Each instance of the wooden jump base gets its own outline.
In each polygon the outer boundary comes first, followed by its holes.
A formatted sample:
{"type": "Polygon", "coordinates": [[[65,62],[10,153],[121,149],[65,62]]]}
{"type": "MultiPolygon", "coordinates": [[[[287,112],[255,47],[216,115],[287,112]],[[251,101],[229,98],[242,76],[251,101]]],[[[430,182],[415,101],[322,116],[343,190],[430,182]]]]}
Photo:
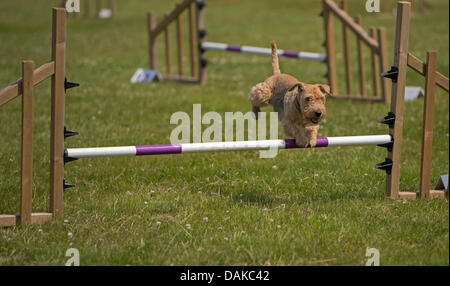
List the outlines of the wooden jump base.
{"type": "MultiPolygon", "coordinates": [[[[271,55],[271,48],[265,48],[249,46],[229,45],[229,44],[210,42],[203,42],[201,46],[203,50],[218,50],[225,51],[246,53],[266,55],[271,55]]],[[[321,62],[326,61],[326,55],[324,54],[296,51],[290,51],[279,49],[277,51],[278,56],[301,59],[306,59],[310,60],[321,61],[321,62]]]]}
{"type": "MultiPolygon", "coordinates": [[[[325,54],[320,53],[279,51],[279,55],[288,57],[321,61],[327,63],[327,72],[325,76],[336,98],[375,102],[376,101],[390,103],[390,81],[379,77],[380,72],[388,69],[386,30],[382,28],[371,28],[369,34],[362,28],[360,15],[354,18],[348,15],[346,0],[342,0],[340,6],[331,0],[322,0],[323,10],[320,15],[324,17],[325,37],[324,46],[326,50],[325,54]],[[340,93],[338,85],[333,19],[333,15],[342,23],[345,71],[346,92],[340,93]],[[359,95],[352,85],[352,80],[351,52],[349,42],[349,31],[355,35],[357,44],[357,59],[359,79],[359,95]],[[370,51],[372,75],[372,90],[368,92],[366,73],[364,62],[364,46],[368,47],[370,51]]],[[[148,13],[148,25],[150,69],[157,70],[156,40],[158,35],[164,31],[165,45],[165,72],[162,76],[163,80],[176,81],[191,83],[206,83],[206,66],[208,62],[203,55],[206,50],[218,50],[262,54],[271,54],[270,49],[250,46],[238,46],[204,41],[206,34],[203,21],[203,10],[205,3],[201,0],[184,0],[169,14],[165,14],[165,16],[157,26],[154,12],[148,13]],[[191,72],[189,76],[184,75],[181,24],[181,15],[186,9],[189,13],[189,39],[191,72]],[[169,24],[176,21],[178,74],[174,74],[171,67],[172,63],[171,53],[172,47],[169,24]]]]}
{"type": "MultiPolygon", "coordinates": [[[[147,155],[178,154],[186,153],[209,152],[261,150],[266,150],[270,148],[287,149],[296,149],[301,147],[297,146],[294,139],[286,139],[282,140],[268,140],[246,141],[218,142],[198,143],[176,144],[152,145],[123,146],[117,147],[72,148],[65,150],[65,155],[66,161],[80,158],[114,156],[121,156],[134,155],[138,156],[147,155]]],[[[325,137],[318,137],[316,147],[346,146],[361,145],[384,145],[392,142],[391,135],[368,135],[366,136],[325,137]]]]}
{"type": "Polygon", "coordinates": [[[181,3],[176,5],[176,8],[169,14],[165,14],[164,18],[157,26],[155,13],[151,12],[147,13],[147,24],[149,43],[149,49],[150,69],[157,70],[157,58],[156,41],[158,36],[164,31],[165,37],[165,55],[166,71],[162,76],[163,80],[174,81],[178,81],[190,83],[206,83],[206,77],[205,69],[206,65],[206,59],[202,58],[199,51],[203,41],[199,31],[203,30],[203,18],[202,9],[204,5],[203,1],[191,0],[185,0],[181,3]],[[185,75],[183,63],[183,51],[181,13],[188,9],[189,43],[190,75],[185,75]],[[174,21],[176,22],[177,48],[178,74],[173,74],[171,68],[171,47],[170,32],[168,25],[174,21]]]}
{"type": "Polygon", "coordinates": [[[64,146],[64,111],[65,89],[73,85],[65,80],[66,33],[66,11],[62,8],[53,8],[52,35],[52,57],[51,61],[34,70],[34,61],[22,61],[22,78],[0,91],[0,106],[21,95],[22,95],[22,136],[21,165],[21,187],[20,214],[0,214],[0,226],[12,226],[18,223],[26,224],[42,222],[63,214],[63,190],[64,160],[63,156],[64,146]],[[33,87],[51,76],[51,119],[50,158],[50,204],[48,212],[32,213],[32,160],[33,108],[33,87]]]}
{"type": "MultiPolygon", "coordinates": [[[[0,214],[0,226],[12,226],[18,224],[40,223],[63,214],[63,189],[71,186],[64,181],[64,163],[81,157],[121,155],[149,155],[167,152],[175,153],[250,150],[264,149],[272,146],[282,149],[295,148],[292,139],[271,141],[202,143],[171,145],[154,145],[96,148],[74,148],[64,149],[64,138],[77,134],[67,130],[64,125],[65,103],[65,89],[78,85],[67,81],[65,77],[66,11],[61,8],[53,8],[53,19],[52,60],[36,69],[32,61],[23,61],[22,66],[22,78],[0,91],[0,106],[22,95],[22,137],[20,214],[0,214]],[[32,157],[33,87],[49,77],[52,77],[50,160],[50,204],[48,212],[32,213],[32,157]]],[[[432,198],[445,198],[449,193],[429,189],[430,178],[435,84],[449,92],[449,80],[436,70],[436,52],[428,51],[426,64],[408,52],[408,43],[411,6],[410,2],[398,2],[397,9],[396,45],[394,51],[395,58],[393,67],[382,75],[388,80],[392,80],[392,100],[389,114],[379,121],[389,126],[389,135],[379,135],[319,138],[317,147],[350,145],[355,144],[376,144],[386,148],[388,152],[386,160],[375,167],[386,171],[386,196],[393,199],[432,198]],[[425,93],[424,120],[422,140],[420,188],[419,192],[401,192],[399,188],[403,122],[404,94],[406,79],[406,71],[408,66],[426,78],[425,93]]]]}
{"type": "Polygon", "coordinates": [[[449,79],[436,71],[436,51],[428,51],[426,65],[408,52],[409,33],[411,12],[411,2],[397,2],[397,13],[396,32],[394,54],[394,63],[390,70],[384,73],[383,76],[392,80],[392,101],[390,107],[390,113],[379,122],[386,123],[389,127],[389,133],[393,138],[393,144],[391,148],[388,148],[388,155],[385,161],[380,165],[389,166],[385,169],[387,174],[386,181],[386,192],[387,196],[394,199],[403,198],[414,198],[418,197],[427,198],[448,196],[448,192],[430,190],[429,186],[430,180],[434,106],[434,101],[435,85],[437,84],[448,92],[449,90],[449,79]],[[406,76],[408,66],[424,76],[426,81],[425,90],[424,118],[422,140],[422,150],[420,186],[419,192],[401,192],[399,187],[400,177],[400,162],[403,132],[404,94],[405,94],[406,76]]]}
{"type": "Polygon", "coordinates": [[[346,0],[342,0],[339,7],[333,0],[323,0],[323,10],[321,14],[324,19],[325,40],[324,45],[326,49],[328,71],[326,75],[332,92],[336,98],[353,99],[366,101],[380,101],[390,105],[390,84],[389,80],[379,77],[379,73],[388,69],[388,59],[386,33],[385,28],[371,28],[368,34],[361,25],[361,18],[358,14],[354,19],[348,14],[346,0]],[[345,72],[346,92],[341,94],[338,87],[338,81],[336,67],[334,29],[333,19],[332,14],[340,21],[342,25],[345,72]],[[356,95],[352,85],[353,79],[352,80],[351,52],[349,42],[349,32],[351,32],[356,36],[357,50],[357,57],[359,80],[359,95],[356,95]],[[366,84],[366,72],[364,63],[363,46],[369,47],[371,56],[372,82],[372,95],[369,96],[366,84]]]}

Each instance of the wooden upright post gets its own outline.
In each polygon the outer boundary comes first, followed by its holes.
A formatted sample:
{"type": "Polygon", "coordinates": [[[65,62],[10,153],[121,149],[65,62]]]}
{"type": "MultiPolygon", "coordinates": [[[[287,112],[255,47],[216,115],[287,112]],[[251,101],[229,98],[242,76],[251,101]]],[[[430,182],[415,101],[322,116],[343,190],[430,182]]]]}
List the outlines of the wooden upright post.
{"type": "MultiPolygon", "coordinates": [[[[347,26],[344,24],[342,25],[343,31],[343,40],[344,52],[345,70],[346,80],[347,96],[351,96],[353,94],[352,87],[352,78],[351,65],[350,52],[349,41],[348,30],[347,26]]],[[[346,12],[347,12],[347,4],[346,0],[342,0],[341,3],[341,9],[346,12]]]]}
{"type": "Polygon", "coordinates": [[[63,211],[63,191],[64,169],[64,160],[63,156],[64,150],[64,121],[65,91],[64,87],[65,71],[66,45],[66,11],[62,8],[53,8],[52,59],[54,66],[55,73],[52,77],[51,90],[51,121],[50,160],[50,211],[55,216],[62,215],[63,211]]]}
{"type": "MultiPolygon", "coordinates": [[[[363,43],[358,37],[357,40],[357,46],[358,58],[359,76],[359,80],[360,92],[361,96],[365,96],[366,94],[366,90],[365,83],[366,79],[365,70],[364,60],[363,49],[363,43]]],[[[355,23],[356,23],[360,26],[362,26],[362,22],[360,14],[355,17],[355,23]]]]}
{"type": "MultiPolygon", "coordinates": [[[[167,75],[171,75],[171,45],[170,32],[169,25],[166,25],[165,30],[164,28],[165,34],[165,47],[166,65],[166,73],[167,75]]],[[[163,16],[167,17],[167,13],[163,16]]]]}
{"type": "Polygon", "coordinates": [[[436,51],[431,51],[427,53],[426,73],[425,76],[426,80],[425,85],[425,99],[423,117],[422,151],[421,164],[420,187],[420,196],[424,198],[430,198],[431,165],[432,146],[433,132],[434,108],[434,98],[436,78],[437,56],[436,51]]]}
{"type": "Polygon", "coordinates": [[[392,99],[390,111],[395,114],[395,123],[389,127],[389,133],[393,138],[393,146],[391,151],[388,151],[388,158],[392,160],[392,166],[391,171],[387,172],[386,187],[387,196],[394,199],[402,197],[402,198],[415,197],[415,193],[409,193],[405,192],[400,195],[399,188],[401,151],[402,143],[403,120],[404,102],[404,98],[406,79],[408,52],[408,41],[410,25],[411,5],[409,2],[398,2],[397,7],[397,14],[396,33],[394,55],[394,66],[398,68],[398,76],[396,81],[393,81],[392,88],[392,99]]]}
{"type": "Polygon", "coordinates": [[[202,64],[203,59],[200,50],[201,45],[202,47],[203,40],[201,36],[199,35],[200,31],[204,31],[203,9],[198,6],[203,4],[203,0],[197,0],[196,3],[196,10],[197,30],[196,28],[197,33],[197,37],[198,41],[197,45],[198,57],[197,55],[198,61],[198,69],[199,81],[202,85],[206,83],[207,79],[206,74],[206,67],[202,64]]]}
{"type": "Polygon", "coordinates": [[[111,11],[111,18],[114,18],[116,15],[116,11],[115,0],[109,0],[109,7],[111,11]]]}
{"type": "Polygon", "coordinates": [[[323,13],[325,33],[325,43],[327,58],[327,68],[328,70],[327,75],[332,94],[338,95],[338,88],[337,83],[335,54],[334,31],[332,15],[325,1],[323,0],[323,13]]]}
{"type": "Polygon", "coordinates": [[[196,49],[197,51],[196,43],[196,39],[195,18],[196,3],[195,2],[191,2],[189,6],[189,30],[190,52],[190,57],[191,75],[194,79],[198,77],[196,56],[196,49]]]}
{"type": "Polygon", "coordinates": [[[381,9],[383,13],[389,13],[389,15],[392,11],[391,6],[391,0],[386,0],[384,1],[379,1],[383,4],[382,5],[381,9]]]}
{"type": "Polygon", "coordinates": [[[426,1],[424,0],[419,0],[420,12],[423,14],[425,14],[426,8],[426,1]]]}
{"type": "MultiPolygon", "coordinates": [[[[379,96],[379,88],[378,84],[379,78],[379,73],[380,75],[379,69],[377,63],[377,53],[373,50],[371,50],[371,55],[372,75],[372,81],[374,96],[377,97],[379,96]]],[[[376,37],[376,32],[375,28],[370,28],[370,35],[375,41],[376,37]]]]}
{"type": "Polygon", "coordinates": [[[20,224],[32,224],[32,192],[33,148],[32,149],[33,141],[33,95],[33,81],[34,61],[23,61],[22,66],[22,125],[21,168],[21,192],[20,215],[20,224]]]}
{"type": "Polygon", "coordinates": [[[157,56],[156,41],[156,37],[157,36],[153,35],[153,30],[156,26],[156,17],[154,13],[155,12],[149,12],[147,15],[147,25],[148,29],[149,45],[149,51],[150,69],[155,70],[157,70],[157,56]]]}
{"type": "Polygon", "coordinates": [[[90,1],[92,0],[85,0],[84,3],[84,7],[80,7],[80,10],[84,10],[84,16],[85,18],[89,18],[90,16],[90,1]]]}
{"type": "Polygon", "coordinates": [[[102,0],[97,0],[96,3],[96,18],[99,18],[100,16],[100,12],[102,8],[102,0]]]}
{"type": "Polygon", "coordinates": [[[183,54],[182,35],[182,26],[181,22],[182,18],[180,13],[177,18],[177,46],[178,66],[178,72],[179,76],[183,76],[184,71],[183,68],[183,54]]]}
{"type": "MultiPolygon", "coordinates": [[[[387,43],[386,28],[377,28],[377,38],[379,49],[379,66],[381,71],[387,71],[389,68],[388,60],[387,43]]],[[[385,103],[389,105],[391,104],[391,83],[389,79],[385,78],[381,78],[381,95],[385,103]]]]}

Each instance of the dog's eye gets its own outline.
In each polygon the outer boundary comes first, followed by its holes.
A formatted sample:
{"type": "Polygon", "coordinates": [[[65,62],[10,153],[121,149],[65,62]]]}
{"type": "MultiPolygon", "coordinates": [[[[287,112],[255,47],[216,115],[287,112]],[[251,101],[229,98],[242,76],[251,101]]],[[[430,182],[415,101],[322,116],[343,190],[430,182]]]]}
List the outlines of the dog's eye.
{"type": "Polygon", "coordinates": [[[311,101],[311,97],[306,97],[305,100],[306,101],[308,102],[311,101]]]}

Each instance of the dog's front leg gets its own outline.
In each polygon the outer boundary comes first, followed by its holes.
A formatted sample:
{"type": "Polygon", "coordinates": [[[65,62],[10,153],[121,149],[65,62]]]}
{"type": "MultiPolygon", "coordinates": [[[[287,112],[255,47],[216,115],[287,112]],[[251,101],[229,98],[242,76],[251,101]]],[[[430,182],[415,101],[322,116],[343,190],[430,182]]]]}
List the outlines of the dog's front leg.
{"type": "Polygon", "coordinates": [[[284,131],[285,134],[294,138],[297,146],[302,147],[307,147],[308,143],[307,137],[306,136],[302,128],[298,128],[296,124],[294,122],[287,120],[283,120],[282,123],[284,131]]]}
{"type": "Polygon", "coordinates": [[[305,128],[305,134],[307,138],[308,142],[308,145],[311,147],[315,147],[317,143],[317,137],[319,126],[308,126],[306,127],[305,128]]]}
{"type": "Polygon", "coordinates": [[[308,147],[309,143],[309,139],[306,135],[305,130],[302,128],[295,128],[294,126],[294,130],[293,135],[295,139],[296,143],[297,146],[302,147],[308,147]]]}

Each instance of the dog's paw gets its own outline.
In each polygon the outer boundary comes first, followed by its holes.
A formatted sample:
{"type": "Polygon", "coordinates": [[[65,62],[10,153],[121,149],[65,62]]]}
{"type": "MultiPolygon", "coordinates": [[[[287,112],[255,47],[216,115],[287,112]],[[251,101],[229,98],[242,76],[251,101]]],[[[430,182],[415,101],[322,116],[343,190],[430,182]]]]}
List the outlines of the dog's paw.
{"type": "Polygon", "coordinates": [[[296,140],[295,141],[297,146],[300,147],[305,148],[309,146],[309,143],[307,138],[296,138],[296,140]]]}
{"type": "Polygon", "coordinates": [[[317,139],[316,138],[313,138],[309,139],[309,146],[311,147],[315,147],[317,144],[317,139]]]}

